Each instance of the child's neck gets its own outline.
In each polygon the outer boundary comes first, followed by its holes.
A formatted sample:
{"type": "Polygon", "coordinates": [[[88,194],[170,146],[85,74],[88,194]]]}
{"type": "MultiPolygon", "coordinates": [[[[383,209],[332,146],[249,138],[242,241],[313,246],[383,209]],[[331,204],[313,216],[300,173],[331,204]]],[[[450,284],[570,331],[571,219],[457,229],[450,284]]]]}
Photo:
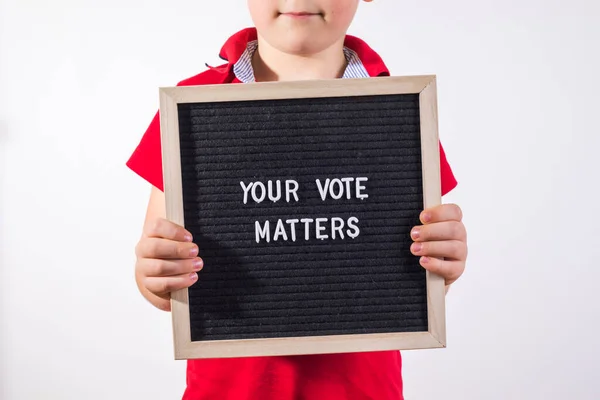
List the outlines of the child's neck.
{"type": "Polygon", "coordinates": [[[341,78],[345,70],[347,63],[343,50],[343,39],[332,46],[319,53],[304,56],[284,53],[278,50],[259,38],[259,44],[257,49],[254,54],[252,61],[256,82],[279,81],[310,80],[315,79],[328,79],[341,78]]]}

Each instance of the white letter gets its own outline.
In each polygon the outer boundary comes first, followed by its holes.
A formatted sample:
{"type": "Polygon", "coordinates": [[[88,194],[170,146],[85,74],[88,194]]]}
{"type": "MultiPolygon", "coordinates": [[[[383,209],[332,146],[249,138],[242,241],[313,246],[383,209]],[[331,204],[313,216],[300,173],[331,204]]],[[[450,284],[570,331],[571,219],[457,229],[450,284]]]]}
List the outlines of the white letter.
{"type": "Polygon", "coordinates": [[[266,242],[270,242],[270,239],[269,220],[265,221],[265,226],[262,230],[258,221],[255,222],[256,242],[258,243],[260,242],[260,238],[266,238],[266,242]]]}
{"type": "Polygon", "coordinates": [[[283,236],[284,240],[286,241],[288,240],[287,235],[284,228],[283,221],[280,219],[279,219],[276,227],[273,239],[275,241],[277,241],[278,237],[279,236],[283,236]]]}
{"type": "Polygon", "coordinates": [[[355,179],[351,177],[346,177],[348,178],[343,178],[340,180],[346,183],[346,191],[347,199],[351,199],[351,193],[350,182],[351,182],[355,179]]]}
{"type": "Polygon", "coordinates": [[[266,190],[264,184],[261,182],[256,182],[253,187],[252,190],[252,196],[255,202],[260,203],[265,199],[266,195],[266,190]],[[259,198],[257,197],[256,192],[257,187],[260,187],[261,191],[261,197],[259,198]]]}
{"type": "Polygon", "coordinates": [[[323,240],[328,238],[328,235],[324,235],[320,232],[325,230],[325,226],[321,226],[321,223],[327,222],[328,219],[326,218],[317,218],[316,221],[316,235],[317,239],[323,240]]]}
{"type": "Polygon", "coordinates": [[[353,223],[357,223],[360,221],[355,217],[350,217],[348,221],[348,227],[352,228],[354,232],[352,232],[349,230],[347,230],[347,234],[354,239],[355,238],[359,235],[360,231],[359,228],[353,223]]]}
{"type": "Polygon", "coordinates": [[[329,177],[325,182],[325,187],[322,186],[319,178],[316,181],[318,188],[319,191],[321,195],[322,200],[325,201],[327,191],[329,186],[330,181],[329,177]]]}
{"type": "Polygon", "coordinates": [[[341,218],[337,217],[333,217],[331,221],[332,221],[332,238],[336,240],[336,231],[338,231],[341,239],[344,239],[344,235],[342,230],[344,226],[344,220],[341,218]],[[336,226],[336,222],[338,222],[340,226],[336,226]]]}
{"type": "Polygon", "coordinates": [[[309,240],[310,236],[309,235],[309,229],[310,223],[311,223],[315,220],[308,218],[304,218],[306,219],[301,219],[301,222],[305,224],[305,240],[309,240]]]}
{"type": "Polygon", "coordinates": [[[356,178],[356,197],[362,200],[368,198],[368,195],[366,194],[361,194],[361,190],[366,188],[365,186],[361,186],[360,183],[362,181],[368,181],[368,178],[364,177],[366,178],[356,178]]]}
{"type": "Polygon", "coordinates": [[[332,198],[336,200],[340,199],[343,195],[343,185],[339,178],[338,180],[337,178],[331,182],[330,189],[330,194],[332,198]],[[339,187],[339,191],[337,195],[335,194],[334,193],[334,184],[337,184],[339,187]]]}
{"type": "Polygon", "coordinates": [[[248,186],[246,187],[243,182],[240,182],[242,188],[244,192],[244,201],[243,199],[244,204],[247,204],[248,194],[248,193],[250,189],[253,185],[253,182],[250,182],[248,186]]]}
{"type": "Polygon", "coordinates": [[[292,241],[296,242],[296,231],[295,224],[299,222],[299,220],[297,219],[289,219],[285,222],[291,225],[291,233],[292,241]]]}
{"type": "Polygon", "coordinates": [[[273,202],[277,202],[281,197],[281,184],[280,179],[276,181],[277,194],[276,198],[273,194],[273,188],[272,181],[270,180],[268,181],[268,185],[269,199],[273,202]]]}
{"type": "Polygon", "coordinates": [[[298,197],[296,192],[297,192],[299,186],[297,182],[293,180],[286,180],[286,198],[287,202],[290,202],[290,194],[293,193],[296,200],[297,201],[299,201],[298,197]],[[294,189],[290,189],[290,185],[294,185],[294,189]]]}

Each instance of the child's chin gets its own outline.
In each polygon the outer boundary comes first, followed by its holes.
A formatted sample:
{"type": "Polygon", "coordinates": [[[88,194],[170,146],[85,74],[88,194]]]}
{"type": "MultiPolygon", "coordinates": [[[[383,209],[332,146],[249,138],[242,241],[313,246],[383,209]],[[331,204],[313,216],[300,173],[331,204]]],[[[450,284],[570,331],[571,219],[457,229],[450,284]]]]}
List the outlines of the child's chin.
{"type": "Polygon", "coordinates": [[[302,55],[309,55],[318,53],[324,50],[328,46],[324,46],[320,41],[315,40],[314,34],[309,34],[305,35],[299,34],[289,34],[285,39],[280,41],[279,49],[289,54],[302,55]]]}

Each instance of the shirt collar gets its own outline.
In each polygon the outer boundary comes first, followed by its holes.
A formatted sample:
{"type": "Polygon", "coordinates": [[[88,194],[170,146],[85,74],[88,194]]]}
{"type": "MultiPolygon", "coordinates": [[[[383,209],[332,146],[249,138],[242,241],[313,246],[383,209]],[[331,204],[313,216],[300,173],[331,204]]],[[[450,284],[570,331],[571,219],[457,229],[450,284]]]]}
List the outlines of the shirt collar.
{"type": "MultiPolygon", "coordinates": [[[[348,68],[346,68],[344,77],[362,77],[389,76],[390,72],[380,56],[363,40],[351,35],[346,35],[344,43],[344,52],[348,61],[348,68]]],[[[247,71],[245,73],[239,69],[248,66],[242,61],[239,65],[238,63],[243,57],[247,62],[247,58],[255,50],[254,43],[257,39],[257,33],[256,28],[246,28],[236,33],[229,38],[222,47],[219,56],[224,60],[228,62],[228,66],[232,72],[239,74],[249,81],[253,81],[253,71],[247,71]]],[[[243,80],[238,77],[243,83],[243,80]]]]}
{"type": "MultiPolygon", "coordinates": [[[[233,72],[238,80],[243,83],[250,83],[255,81],[254,71],[252,64],[252,57],[258,46],[258,40],[253,40],[248,43],[246,49],[241,56],[233,66],[233,72]]],[[[345,46],[343,50],[347,63],[342,79],[357,78],[366,78],[370,76],[365,68],[358,55],[355,51],[345,46]]]]}

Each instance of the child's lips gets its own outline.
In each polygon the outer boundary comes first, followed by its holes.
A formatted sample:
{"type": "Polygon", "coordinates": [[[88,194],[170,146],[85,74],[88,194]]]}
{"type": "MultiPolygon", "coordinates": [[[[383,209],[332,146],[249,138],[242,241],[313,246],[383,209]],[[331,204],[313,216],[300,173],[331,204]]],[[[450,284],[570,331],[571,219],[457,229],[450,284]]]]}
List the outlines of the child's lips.
{"type": "Polygon", "coordinates": [[[320,13],[304,12],[285,12],[280,14],[282,15],[294,18],[306,18],[318,16],[322,15],[320,13]]]}

